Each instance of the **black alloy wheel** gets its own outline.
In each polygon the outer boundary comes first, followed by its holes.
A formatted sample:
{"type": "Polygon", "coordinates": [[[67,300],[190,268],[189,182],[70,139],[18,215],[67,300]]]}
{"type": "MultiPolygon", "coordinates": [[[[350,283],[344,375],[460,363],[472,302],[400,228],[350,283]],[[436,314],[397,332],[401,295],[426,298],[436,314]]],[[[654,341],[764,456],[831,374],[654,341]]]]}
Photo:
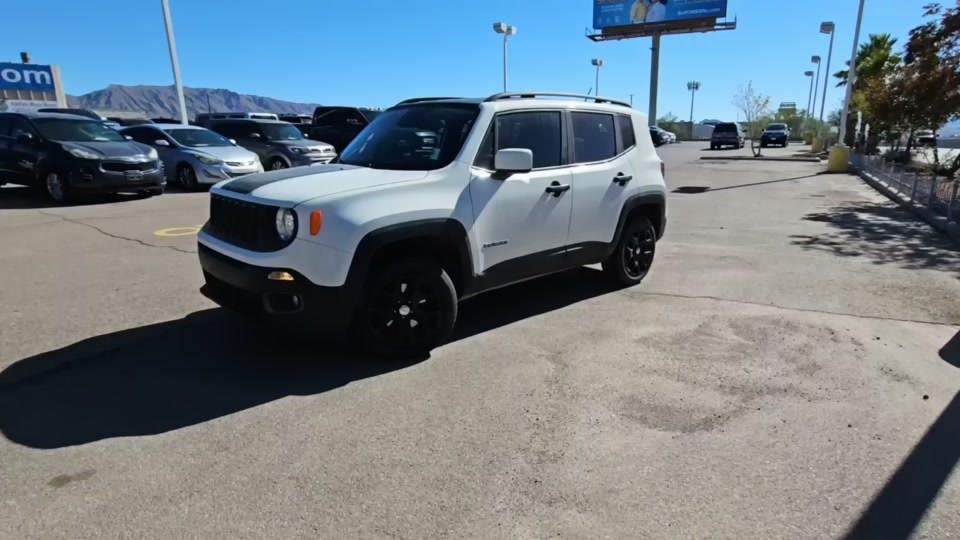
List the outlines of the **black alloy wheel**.
{"type": "Polygon", "coordinates": [[[427,353],[450,335],[457,317],[457,301],[456,290],[448,274],[438,265],[430,261],[411,260],[392,264],[376,275],[366,288],[368,296],[359,314],[360,332],[366,346],[376,352],[393,355],[417,355],[427,353]]]}
{"type": "Polygon", "coordinates": [[[615,281],[624,286],[631,286],[641,282],[648,273],[652,265],[654,257],[657,237],[656,230],[648,218],[644,216],[637,216],[624,229],[620,240],[615,250],[603,264],[603,270],[615,281]]]}

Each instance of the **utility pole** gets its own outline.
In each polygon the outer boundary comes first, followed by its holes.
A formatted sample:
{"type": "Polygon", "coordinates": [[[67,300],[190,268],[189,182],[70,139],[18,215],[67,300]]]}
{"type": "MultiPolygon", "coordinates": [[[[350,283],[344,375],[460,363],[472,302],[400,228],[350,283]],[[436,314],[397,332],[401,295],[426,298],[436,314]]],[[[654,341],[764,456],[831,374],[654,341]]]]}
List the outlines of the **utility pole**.
{"type": "Polygon", "coordinates": [[[177,54],[175,41],[170,13],[168,4],[168,0],[161,0],[161,4],[164,20],[175,85],[179,104],[181,124],[185,125],[189,123],[187,113],[177,54]]]}
{"type": "Polygon", "coordinates": [[[659,71],[659,58],[660,40],[661,36],[658,32],[652,36],[651,57],[650,97],[649,100],[649,116],[648,120],[650,125],[656,125],[658,77],[659,71]]]}
{"type": "Polygon", "coordinates": [[[692,81],[687,83],[687,88],[691,93],[690,120],[690,130],[689,136],[690,140],[693,140],[693,135],[694,127],[693,120],[694,100],[695,92],[700,89],[700,81],[692,81]]]}
{"type": "Polygon", "coordinates": [[[630,100],[629,101],[631,108],[633,107],[633,98],[634,94],[630,93],[629,96],[630,100]]]}
{"type": "Polygon", "coordinates": [[[810,120],[814,119],[813,118],[814,112],[816,108],[818,96],[819,82],[819,77],[821,69],[821,57],[817,55],[811,56],[811,62],[817,64],[817,69],[814,86],[813,95],[813,100],[812,107],[808,115],[810,120]]]}
{"type": "Polygon", "coordinates": [[[828,56],[826,68],[826,72],[824,76],[823,96],[821,100],[821,106],[819,118],[820,123],[822,126],[825,106],[826,95],[830,73],[830,68],[835,31],[835,23],[828,21],[821,23],[820,32],[826,34],[830,34],[830,42],[828,52],[828,56]]]}

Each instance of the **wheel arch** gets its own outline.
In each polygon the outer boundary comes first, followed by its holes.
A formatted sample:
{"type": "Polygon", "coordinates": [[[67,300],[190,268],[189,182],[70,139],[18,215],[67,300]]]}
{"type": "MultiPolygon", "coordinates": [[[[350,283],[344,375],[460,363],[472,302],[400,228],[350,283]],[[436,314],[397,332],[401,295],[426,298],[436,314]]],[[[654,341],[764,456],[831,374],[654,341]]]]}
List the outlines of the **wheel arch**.
{"type": "Polygon", "coordinates": [[[459,297],[474,286],[473,266],[466,229],[458,220],[451,218],[424,219],[382,227],[369,232],[360,240],[350,266],[347,281],[351,290],[359,291],[372,270],[390,260],[411,257],[427,257],[435,260],[446,270],[457,289],[459,297]]]}
{"type": "Polygon", "coordinates": [[[632,196],[626,200],[622,208],[615,235],[612,245],[616,246],[619,242],[623,229],[628,222],[636,216],[645,216],[650,220],[656,231],[658,240],[662,237],[665,231],[666,219],[666,198],[664,193],[645,193],[632,196]]]}

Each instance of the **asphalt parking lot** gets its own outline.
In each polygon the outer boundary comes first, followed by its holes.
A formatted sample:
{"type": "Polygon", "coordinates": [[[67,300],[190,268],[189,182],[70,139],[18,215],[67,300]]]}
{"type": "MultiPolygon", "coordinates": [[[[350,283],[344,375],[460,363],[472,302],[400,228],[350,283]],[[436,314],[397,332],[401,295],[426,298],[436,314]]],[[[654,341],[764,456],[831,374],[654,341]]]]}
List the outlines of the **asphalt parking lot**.
{"type": "MultiPolygon", "coordinates": [[[[423,361],[400,365],[313,343],[292,343],[250,330],[201,297],[194,231],[207,217],[207,194],[171,191],[163,196],[49,208],[24,188],[0,187],[0,520],[0,537],[459,537],[822,538],[839,536],[957,538],[960,530],[960,276],[960,250],[850,175],[819,175],[826,165],[794,162],[700,161],[700,155],[746,155],[748,150],[704,151],[706,144],[684,143],[661,148],[671,192],[668,227],[648,281],[633,289],[610,291],[594,269],[585,268],[494,292],[465,302],[455,338],[423,361]]],[[[790,155],[795,147],[767,152],[790,155]]]]}

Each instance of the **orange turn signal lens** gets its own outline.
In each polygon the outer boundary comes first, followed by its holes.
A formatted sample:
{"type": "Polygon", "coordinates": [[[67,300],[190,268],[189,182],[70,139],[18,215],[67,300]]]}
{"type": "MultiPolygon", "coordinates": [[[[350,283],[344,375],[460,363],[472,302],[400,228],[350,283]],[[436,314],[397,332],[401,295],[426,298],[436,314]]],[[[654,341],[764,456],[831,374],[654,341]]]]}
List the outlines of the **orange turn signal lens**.
{"type": "Polygon", "coordinates": [[[323,222],[323,216],[322,211],[318,210],[313,210],[310,215],[310,235],[316,236],[319,232],[322,226],[323,222]]]}

